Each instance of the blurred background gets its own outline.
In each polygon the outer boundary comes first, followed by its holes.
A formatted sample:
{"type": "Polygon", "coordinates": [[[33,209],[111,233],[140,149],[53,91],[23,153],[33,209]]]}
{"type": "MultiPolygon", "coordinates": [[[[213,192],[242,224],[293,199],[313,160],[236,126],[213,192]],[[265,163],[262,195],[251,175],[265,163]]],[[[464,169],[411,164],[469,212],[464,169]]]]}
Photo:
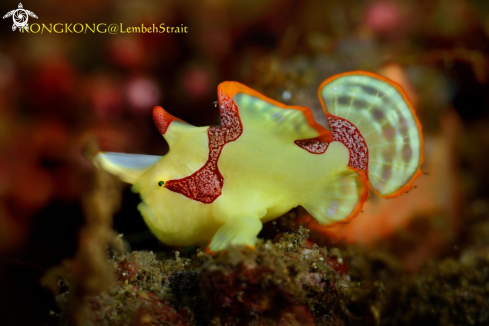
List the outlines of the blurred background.
{"type": "MultiPolygon", "coordinates": [[[[39,287],[39,278],[48,268],[73,255],[77,247],[77,233],[84,220],[82,198],[91,185],[92,165],[82,153],[89,142],[95,141],[101,150],[163,155],[168,147],[153,125],[150,114],[154,105],[161,105],[172,114],[196,126],[219,124],[219,112],[214,106],[217,84],[225,80],[239,81],[281,102],[312,107],[319,123],[326,123],[315,91],[322,81],[334,74],[354,70],[367,70],[383,75],[401,84],[409,95],[422,122],[426,142],[424,175],[418,179],[417,187],[408,195],[392,201],[370,200],[356,223],[317,232],[336,241],[355,242],[367,247],[405,228],[422,234],[399,251],[406,271],[415,271],[429,259],[452,253],[467,242],[467,226],[487,220],[489,188],[488,156],[489,146],[489,2],[484,0],[372,0],[368,1],[316,0],[172,0],[114,1],[108,0],[27,1],[22,6],[38,15],[38,19],[29,18],[29,23],[102,23],[129,26],[149,25],[188,26],[187,34],[61,34],[12,32],[12,17],[0,20],[0,316],[19,325],[49,322],[49,312],[57,309],[51,293],[39,287]]],[[[149,233],[136,208],[140,198],[125,187],[120,212],[114,218],[114,230],[125,235],[134,250],[159,250],[163,248],[149,233]]],[[[18,8],[18,1],[0,2],[0,15],[18,8]]]]}

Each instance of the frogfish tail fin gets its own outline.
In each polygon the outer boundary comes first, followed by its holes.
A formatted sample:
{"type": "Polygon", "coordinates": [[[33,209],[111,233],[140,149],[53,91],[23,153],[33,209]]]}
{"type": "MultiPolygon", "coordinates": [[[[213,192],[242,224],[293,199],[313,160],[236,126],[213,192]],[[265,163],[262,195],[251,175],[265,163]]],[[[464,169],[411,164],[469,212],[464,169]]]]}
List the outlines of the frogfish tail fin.
{"type": "Polygon", "coordinates": [[[336,75],[324,81],[319,87],[318,94],[329,123],[334,140],[342,141],[350,150],[350,167],[357,171],[373,192],[384,198],[390,198],[395,197],[411,189],[413,180],[421,175],[420,165],[423,161],[423,139],[421,131],[421,126],[413,108],[401,86],[383,77],[372,73],[361,71],[356,71],[347,73],[336,75]]]}

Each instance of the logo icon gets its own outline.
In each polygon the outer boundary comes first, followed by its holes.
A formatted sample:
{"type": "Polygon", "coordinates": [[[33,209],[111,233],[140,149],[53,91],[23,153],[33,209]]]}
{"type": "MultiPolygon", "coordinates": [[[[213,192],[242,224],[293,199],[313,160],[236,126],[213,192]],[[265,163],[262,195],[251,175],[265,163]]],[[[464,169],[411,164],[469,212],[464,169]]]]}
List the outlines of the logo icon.
{"type": "Polygon", "coordinates": [[[23,9],[23,5],[19,2],[18,8],[9,12],[3,16],[3,19],[13,16],[13,21],[12,30],[15,31],[18,27],[19,31],[22,31],[22,29],[29,30],[28,20],[28,16],[30,16],[37,19],[38,18],[33,12],[23,9]]]}

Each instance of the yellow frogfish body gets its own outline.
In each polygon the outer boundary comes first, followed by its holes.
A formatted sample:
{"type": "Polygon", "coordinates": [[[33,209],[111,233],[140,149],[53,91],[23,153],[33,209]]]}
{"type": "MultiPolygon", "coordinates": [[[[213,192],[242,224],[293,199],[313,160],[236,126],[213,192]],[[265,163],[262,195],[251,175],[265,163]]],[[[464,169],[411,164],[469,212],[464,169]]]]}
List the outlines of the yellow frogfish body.
{"type": "Polygon", "coordinates": [[[325,128],[315,121],[309,108],[281,104],[237,82],[223,82],[218,87],[218,100],[221,117],[221,126],[201,127],[192,126],[172,116],[159,106],[153,109],[153,118],[156,126],[169,144],[170,150],[165,156],[157,156],[103,152],[96,155],[95,164],[133,185],[133,191],[140,193],[142,201],[138,207],[149,228],[163,243],[182,246],[204,244],[211,240],[209,247],[212,251],[222,250],[231,245],[254,245],[263,223],[278,217],[300,204],[322,224],[331,224],[351,219],[359,213],[368,196],[369,189],[383,198],[392,198],[412,189],[412,181],[421,174],[420,166],[423,161],[421,126],[402,88],[386,78],[367,72],[356,71],[333,76],[322,83],[318,92],[329,127],[325,128]]]}

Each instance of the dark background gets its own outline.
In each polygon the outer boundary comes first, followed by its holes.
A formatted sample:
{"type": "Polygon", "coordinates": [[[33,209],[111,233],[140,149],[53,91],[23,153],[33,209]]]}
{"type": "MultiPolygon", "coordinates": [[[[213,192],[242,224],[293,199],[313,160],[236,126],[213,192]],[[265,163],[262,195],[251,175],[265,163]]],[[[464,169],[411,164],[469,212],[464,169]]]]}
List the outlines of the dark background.
{"type": "MultiPolygon", "coordinates": [[[[24,34],[12,31],[12,17],[0,20],[0,325],[34,325],[51,321],[49,311],[57,311],[52,295],[38,285],[39,278],[48,268],[73,255],[77,246],[77,231],[84,221],[80,200],[90,185],[92,167],[82,154],[85,144],[96,137],[102,150],[163,155],[168,147],[151,122],[151,108],[158,104],[179,118],[199,126],[219,123],[218,109],[214,107],[217,83],[226,80],[238,80],[275,99],[286,102],[281,96],[286,89],[292,93],[289,103],[320,107],[314,92],[320,82],[333,74],[359,69],[377,72],[389,65],[394,65],[404,73],[413,89],[425,132],[434,135],[439,134],[441,118],[450,110],[455,111],[463,129],[457,141],[458,151],[456,167],[460,182],[456,185],[464,199],[464,210],[487,211],[486,199],[489,194],[486,156],[489,145],[488,99],[489,5],[488,1],[451,0],[303,1],[282,0],[164,1],[49,0],[22,2],[24,8],[34,12],[39,18],[29,18],[29,23],[113,23],[134,26],[164,23],[168,26],[188,26],[188,34],[24,34]]],[[[148,232],[136,209],[139,199],[126,188],[121,211],[114,219],[114,229],[125,234],[133,249],[158,250],[163,248],[148,232]]],[[[18,7],[18,1],[1,1],[0,9],[1,16],[18,7]]]]}

